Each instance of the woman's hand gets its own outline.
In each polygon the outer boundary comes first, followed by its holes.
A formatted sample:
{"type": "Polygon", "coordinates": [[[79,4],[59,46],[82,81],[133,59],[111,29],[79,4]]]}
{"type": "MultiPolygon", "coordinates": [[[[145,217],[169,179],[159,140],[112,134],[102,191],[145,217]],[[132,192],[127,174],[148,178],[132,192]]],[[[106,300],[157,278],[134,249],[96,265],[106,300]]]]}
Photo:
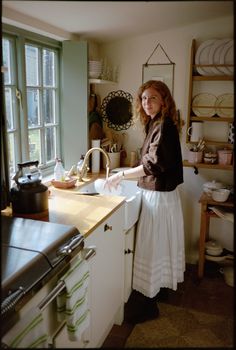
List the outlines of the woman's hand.
{"type": "Polygon", "coordinates": [[[121,171],[117,173],[116,173],[109,177],[108,178],[105,183],[104,188],[108,188],[110,190],[113,188],[117,189],[118,185],[119,185],[123,178],[123,172],[121,171]]]}

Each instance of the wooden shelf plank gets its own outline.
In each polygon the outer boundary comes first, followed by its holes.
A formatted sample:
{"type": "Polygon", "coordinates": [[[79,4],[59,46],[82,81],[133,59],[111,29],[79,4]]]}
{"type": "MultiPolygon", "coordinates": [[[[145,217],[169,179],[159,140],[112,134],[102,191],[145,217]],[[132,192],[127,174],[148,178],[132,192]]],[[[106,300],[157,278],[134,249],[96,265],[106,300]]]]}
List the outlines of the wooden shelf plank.
{"type": "Polygon", "coordinates": [[[107,80],[99,79],[97,79],[89,78],[89,83],[92,84],[116,84],[116,82],[107,80]]]}
{"type": "Polygon", "coordinates": [[[233,122],[234,120],[234,118],[232,117],[222,117],[214,116],[210,117],[200,116],[195,116],[191,115],[190,118],[191,121],[201,121],[218,122],[233,122]]]}
{"type": "Polygon", "coordinates": [[[183,160],[183,166],[186,167],[201,168],[214,169],[229,170],[233,170],[233,165],[226,165],[216,164],[198,163],[189,163],[188,160],[183,160]]]}
{"type": "Polygon", "coordinates": [[[229,75],[230,76],[207,76],[193,75],[192,78],[193,80],[198,81],[233,81],[234,79],[234,77],[229,75]]]}

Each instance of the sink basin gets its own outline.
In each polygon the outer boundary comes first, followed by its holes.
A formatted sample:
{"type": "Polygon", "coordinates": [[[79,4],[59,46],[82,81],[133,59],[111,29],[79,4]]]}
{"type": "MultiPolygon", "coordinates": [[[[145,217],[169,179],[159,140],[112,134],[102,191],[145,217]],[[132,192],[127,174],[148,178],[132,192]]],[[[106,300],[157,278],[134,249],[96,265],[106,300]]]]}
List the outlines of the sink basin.
{"type": "MultiPolygon", "coordinates": [[[[126,197],[125,202],[125,209],[124,230],[126,231],[130,229],[137,221],[139,217],[140,210],[141,204],[141,191],[139,187],[137,185],[137,181],[129,180],[123,180],[121,183],[121,187],[119,193],[120,196],[122,196],[126,197]]],[[[79,193],[87,195],[91,195],[98,194],[98,192],[95,187],[95,181],[92,182],[84,185],[78,189],[77,193],[79,193]]]]}

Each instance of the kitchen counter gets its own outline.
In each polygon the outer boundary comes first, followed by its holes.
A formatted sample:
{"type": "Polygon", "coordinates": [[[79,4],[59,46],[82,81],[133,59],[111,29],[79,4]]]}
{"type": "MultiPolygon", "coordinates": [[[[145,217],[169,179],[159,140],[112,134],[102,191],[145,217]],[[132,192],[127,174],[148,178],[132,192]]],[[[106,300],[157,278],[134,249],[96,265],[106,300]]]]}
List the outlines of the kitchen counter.
{"type": "Polygon", "coordinates": [[[82,234],[86,237],[110,215],[124,203],[126,197],[117,196],[97,195],[93,196],[78,194],[77,189],[82,186],[80,182],[75,188],[69,189],[58,189],[51,186],[49,187],[50,191],[49,202],[49,221],[51,222],[72,225],[76,226],[80,232],[82,234]]]}
{"type": "MultiPolygon", "coordinates": [[[[113,196],[99,195],[93,196],[78,194],[76,194],[78,189],[84,185],[97,179],[98,178],[105,178],[105,173],[97,174],[88,174],[88,175],[84,182],[77,181],[76,186],[70,189],[61,189],[53,187],[50,183],[46,183],[49,189],[49,222],[75,226],[84,237],[86,237],[110,215],[124,203],[126,197],[118,196],[113,196]]],[[[9,207],[2,211],[2,215],[12,216],[12,209],[9,207]]]]}

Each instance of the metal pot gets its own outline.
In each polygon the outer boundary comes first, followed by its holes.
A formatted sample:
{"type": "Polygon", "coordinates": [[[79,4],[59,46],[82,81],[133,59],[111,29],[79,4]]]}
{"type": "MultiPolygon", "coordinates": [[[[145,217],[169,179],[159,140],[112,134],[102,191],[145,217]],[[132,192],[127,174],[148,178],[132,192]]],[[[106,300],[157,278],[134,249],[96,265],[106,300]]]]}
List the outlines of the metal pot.
{"type": "Polygon", "coordinates": [[[48,210],[48,187],[41,183],[42,176],[38,168],[39,161],[31,161],[33,162],[18,163],[18,170],[13,178],[17,184],[11,188],[11,197],[12,207],[13,213],[28,214],[40,213],[48,210]],[[35,168],[28,169],[33,166],[35,166],[35,168]],[[26,167],[28,171],[24,171],[26,167]]]}

